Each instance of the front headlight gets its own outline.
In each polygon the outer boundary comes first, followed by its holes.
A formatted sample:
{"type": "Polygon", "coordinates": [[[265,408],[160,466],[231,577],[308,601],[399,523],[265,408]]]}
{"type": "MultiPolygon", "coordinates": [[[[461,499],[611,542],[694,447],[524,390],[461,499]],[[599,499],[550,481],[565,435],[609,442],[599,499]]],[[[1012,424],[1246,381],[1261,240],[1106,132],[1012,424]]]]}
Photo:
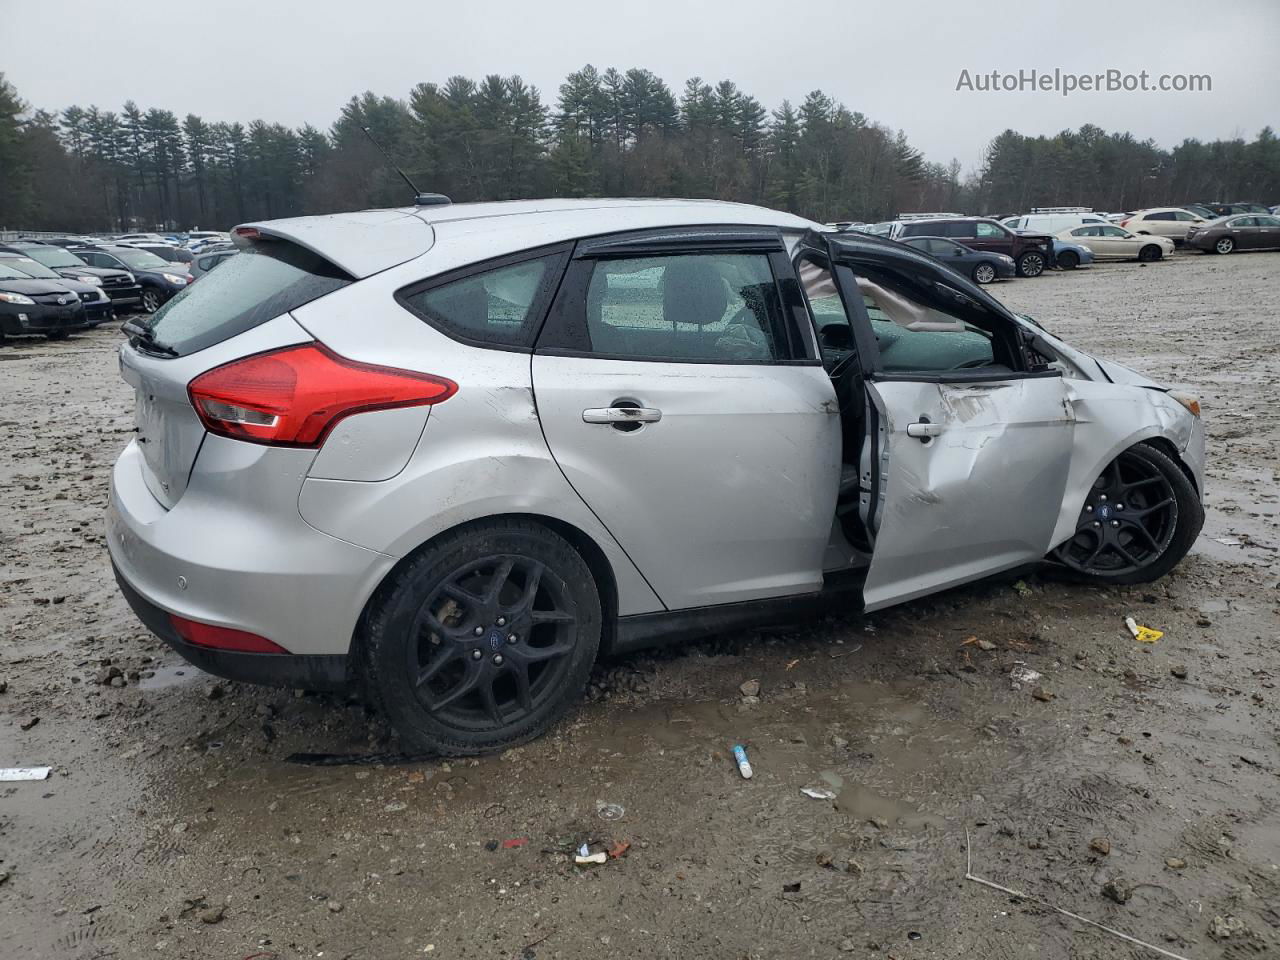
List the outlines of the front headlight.
{"type": "Polygon", "coordinates": [[[1085,252],[1092,254],[1093,252],[1091,248],[1087,245],[1081,244],[1080,249],[1085,252]]]}
{"type": "Polygon", "coordinates": [[[0,302],[5,302],[18,305],[34,305],[35,300],[19,294],[0,291],[0,302]]]}
{"type": "Polygon", "coordinates": [[[188,281],[186,277],[168,273],[163,273],[162,275],[164,279],[173,284],[180,286],[185,285],[188,281]]]}
{"type": "Polygon", "coordinates": [[[1009,256],[1005,255],[999,255],[999,259],[1003,262],[1009,264],[1013,264],[1014,262],[1013,258],[1009,256]]]}
{"type": "Polygon", "coordinates": [[[79,275],[72,278],[79,282],[86,283],[97,286],[102,286],[103,281],[100,277],[87,275],[79,275]]]}
{"type": "Polygon", "coordinates": [[[1176,391],[1169,391],[1168,396],[1181,404],[1193,415],[1199,419],[1201,413],[1200,401],[1197,395],[1176,391]]]}

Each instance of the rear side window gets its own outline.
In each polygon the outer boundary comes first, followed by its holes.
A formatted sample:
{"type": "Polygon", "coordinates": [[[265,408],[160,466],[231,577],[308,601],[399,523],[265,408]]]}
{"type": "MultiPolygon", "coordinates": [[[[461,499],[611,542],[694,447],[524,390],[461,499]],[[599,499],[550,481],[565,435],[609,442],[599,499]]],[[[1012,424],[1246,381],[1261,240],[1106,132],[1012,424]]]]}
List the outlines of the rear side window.
{"type": "Polygon", "coordinates": [[[165,304],[153,316],[149,327],[156,341],[185,356],[245,332],[265,322],[352,283],[354,279],[324,258],[287,241],[271,240],[253,244],[165,304]]]}
{"type": "Polygon", "coordinates": [[[509,258],[488,268],[469,268],[465,275],[447,275],[401,291],[396,295],[400,303],[441,331],[461,341],[486,346],[526,349],[531,347],[539,321],[560,277],[566,252],[558,252],[513,261],[509,258]]]}
{"type": "Polygon", "coordinates": [[[609,357],[704,362],[768,362],[789,358],[780,300],[767,255],[758,254],[694,254],[596,261],[586,296],[586,324],[593,353],[609,357]]]}
{"type": "Polygon", "coordinates": [[[991,223],[980,222],[976,224],[976,236],[982,238],[1003,238],[1006,234],[1001,228],[991,223]]]}

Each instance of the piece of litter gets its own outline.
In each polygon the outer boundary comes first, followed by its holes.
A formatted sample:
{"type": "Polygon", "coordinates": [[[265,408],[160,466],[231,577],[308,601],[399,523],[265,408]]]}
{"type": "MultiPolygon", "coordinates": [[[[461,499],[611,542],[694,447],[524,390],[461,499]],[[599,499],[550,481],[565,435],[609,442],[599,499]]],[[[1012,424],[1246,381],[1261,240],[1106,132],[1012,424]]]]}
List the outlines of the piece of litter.
{"type": "Polygon", "coordinates": [[[835,799],[836,795],[835,791],[827,787],[821,786],[810,786],[801,788],[800,792],[804,795],[814,799],[825,800],[831,800],[835,799]]]}
{"type": "Polygon", "coordinates": [[[1243,541],[1237,537],[1226,536],[1225,537],[1213,538],[1215,542],[1223,545],[1232,546],[1242,545],[1243,541]]]}
{"type": "Polygon", "coordinates": [[[594,854],[587,854],[585,855],[580,852],[575,858],[576,865],[587,865],[604,864],[608,858],[607,852],[601,851],[594,854]]]}
{"type": "Polygon", "coordinates": [[[607,852],[608,857],[612,859],[618,859],[625,855],[631,845],[628,841],[617,841],[607,852]]]}
{"type": "Polygon", "coordinates": [[[1147,643],[1155,643],[1164,635],[1163,631],[1158,630],[1137,624],[1133,617],[1125,617],[1125,623],[1133,636],[1138,642],[1147,643]]]}
{"type": "Polygon", "coordinates": [[[746,754],[745,748],[741,745],[735,744],[733,747],[733,754],[739,770],[744,779],[751,779],[753,775],[753,771],[746,754]]]}
{"type": "Polygon", "coordinates": [[[785,669],[787,671],[789,671],[795,667],[800,661],[798,658],[790,661],[786,664],[785,669]]]}
{"type": "Polygon", "coordinates": [[[1018,689],[1023,684],[1029,684],[1034,683],[1042,678],[1042,674],[1029,668],[1021,664],[1014,666],[1010,673],[1011,682],[1014,689],[1018,689]]]}
{"type": "Polygon", "coordinates": [[[28,767],[0,768],[0,781],[18,781],[41,780],[47,779],[51,771],[51,767],[44,766],[42,767],[28,767]]]}
{"type": "Polygon", "coordinates": [[[528,843],[528,837],[521,837],[519,838],[513,838],[502,841],[501,845],[503,849],[510,849],[522,847],[528,843]]]}
{"type": "Polygon", "coordinates": [[[597,815],[602,819],[609,821],[615,821],[621,819],[625,814],[625,807],[619,804],[601,801],[597,801],[596,805],[597,815]]]}

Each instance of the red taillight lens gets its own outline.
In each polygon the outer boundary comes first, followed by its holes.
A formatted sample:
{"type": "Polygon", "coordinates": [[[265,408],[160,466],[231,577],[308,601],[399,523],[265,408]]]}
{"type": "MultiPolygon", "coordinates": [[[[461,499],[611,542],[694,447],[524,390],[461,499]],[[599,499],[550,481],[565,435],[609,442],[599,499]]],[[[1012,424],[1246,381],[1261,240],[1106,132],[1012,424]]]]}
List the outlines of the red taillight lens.
{"type": "Polygon", "coordinates": [[[1123,227],[1127,226],[1127,224],[1131,218],[1126,218],[1119,221],[1119,226],[1123,227]]]}
{"type": "Polygon", "coordinates": [[[191,400],[206,428],[215,434],[261,444],[318,448],[339,420],[357,413],[439,403],[456,393],[457,385],[450,380],[425,374],[349,360],[314,342],[254,355],[213,369],[194,379],[188,387],[191,400]]]}
{"type": "Polygon", "coordinates": [[[201,623],[174,615],[170,615],[171,624],[184,641],[196,646],[238,652],[257,653],[288,654],[286,650],[266,638],[244,631],[201,623]]]}

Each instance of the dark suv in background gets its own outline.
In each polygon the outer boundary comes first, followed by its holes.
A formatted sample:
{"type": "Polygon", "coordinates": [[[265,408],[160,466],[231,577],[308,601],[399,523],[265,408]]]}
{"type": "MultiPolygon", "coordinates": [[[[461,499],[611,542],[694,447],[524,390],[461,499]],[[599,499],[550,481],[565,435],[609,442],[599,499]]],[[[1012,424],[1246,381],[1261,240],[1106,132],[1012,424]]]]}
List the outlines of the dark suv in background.
{"type": "Polygon", "coordinates": [[[7,251],[31,258],[51,269],[63,277],[83,283],[93,283],[93,278],[100,280],[103,289],[110,299],[113,312],[122,313],[139,308],[141,304],[141,288],[132,272],[124,268],[91,266],[74,253],[60,246],[33,241],[15,241],[0,245],[0,251],[7,251]]]}
{"type": "Polygon", "coordinates": [[[1007,255],[1014,260],[1019,277],[1038,277],[1053,261],[1053,237],[1047,234],[1012,231],[993,219],[974,217],[908,220],[899,222],[891,233],[892,239],[903,240],[910,237],[943,237],[954,240],[972,249],[1007,255]]]}
{"type": "Polygon", "coordinates": [[[171,263],[152,253],[137,248],[111,245],[96,245],[74,248],[70,252],[95,267],[127,270],[135,276],[141,286],[141,308],[148,313],[154,312],[173,296],[185,289],[190,280],[189,270],[185,264],[171,263]]]}

